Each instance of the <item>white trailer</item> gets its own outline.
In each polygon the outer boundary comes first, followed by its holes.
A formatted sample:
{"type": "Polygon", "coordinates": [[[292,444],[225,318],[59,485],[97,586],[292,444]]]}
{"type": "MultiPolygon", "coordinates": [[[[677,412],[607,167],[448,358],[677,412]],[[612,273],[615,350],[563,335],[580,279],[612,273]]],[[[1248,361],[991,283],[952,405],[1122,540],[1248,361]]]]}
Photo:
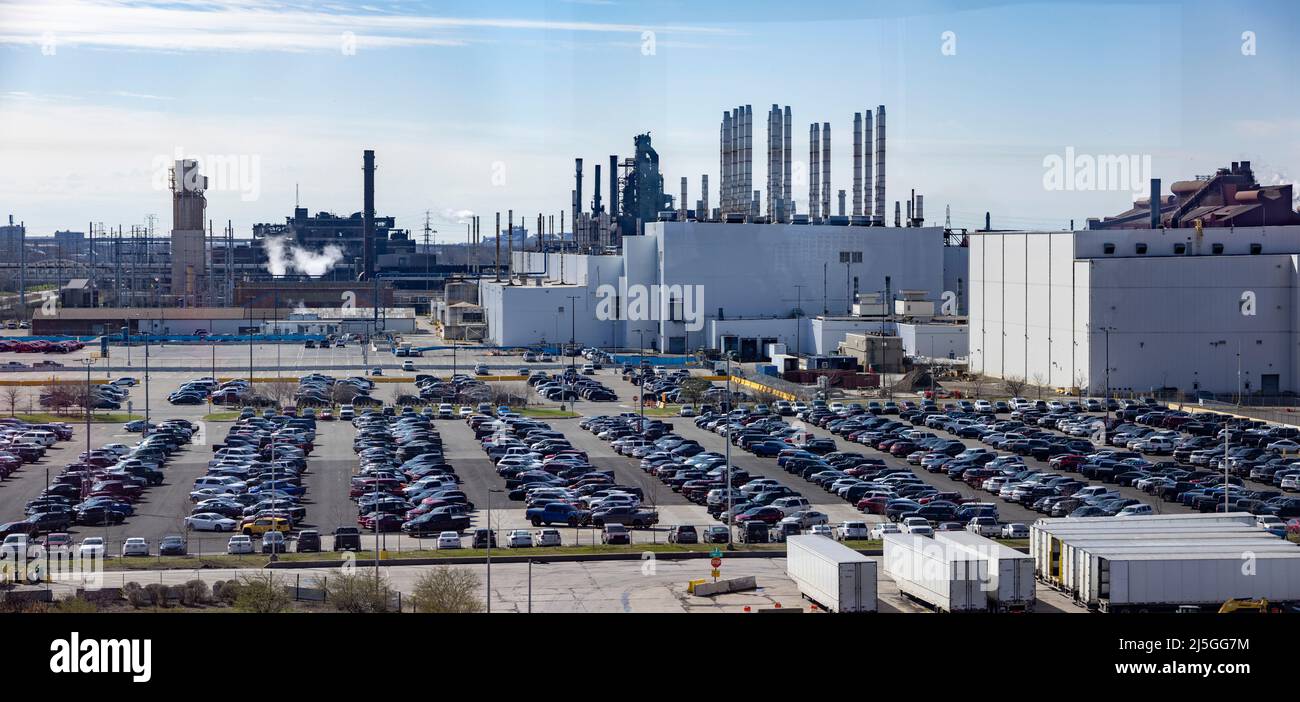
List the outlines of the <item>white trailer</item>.
{"type": "Polygon", "coordinates": [[[985,591],[989,608],[998,611],[1033,611],[1036,597],[1033,559],[1026,553],[1008,547],[991,539],[966,531],[941,531],[935,533],[935,539],[964,549],[986,560],[989,580],[985,591]]]}
{"type": "Polygon", "coordinates": [[[987,611],[988,564],[967,550],[924,536],[908,534],[884,534],[884,573],[895,581],[903,594],[929,605],[940,611],[953,612],[987,611]]]}
{"type": "Polygon", "coordinates": [[[1253,531],[1262,532],[1256,525],[1254,516],[1245,513],[1235,514],[1192,514],[1181,520],[1172,515],[1153,515],[1154,519],[1143,517],[1132,517],[1121,519],[1040,519],[1031,526],[1030,543],[1030,554],[1034,559],[1036,571],[1040,577],[1052,582],[1058,577],[1060,552],[1064,541],[1090,534],[1112,534],[1125,533],[1152,534],[1198,532],[1204,533],[1253,531]]]}
{"type": "Polygon", "coordinates": [[[793,535],[787,538],[787,574],[797,585],[801,594],[829,611],[845,613],[877,612],[877,562],[831,539],[820,535],[793,535]]]}
{"type": "Polygon", "coordinates": [[[1054,582],[1064,591],[1076,594],[1081,590],[1086,564],[1095,552],[1125,553],[1197,551],[1212,549],[1223,552],[1266,551],[1300,551],[1293,543],[1266,534],[1249,538],[1206,538],[1206,535],[1194,534],[1184,538],[1173,535],[1149,536],[1145,539],[1134,539],[1124,540],[1104,538],[1078,540],[1066,543],[1060,561],[1060,575],[1054,582]]]}
{"type": "Polygon", "coordinates": [[[1152,611],[1190,606],[1216,607],[1233,598],[1266,598],[1270,603],[1285,604],[1300,602],[1300,548],[1291,552],[1259,551],[1244,553],[1240,551],[1221,552],[1211,547],[1204,552],[1097,553],[1085,565],[1090,571],[1083,580],[1084,588],[1079,595],[1079,600],[1102,611],[1152,611]]]}

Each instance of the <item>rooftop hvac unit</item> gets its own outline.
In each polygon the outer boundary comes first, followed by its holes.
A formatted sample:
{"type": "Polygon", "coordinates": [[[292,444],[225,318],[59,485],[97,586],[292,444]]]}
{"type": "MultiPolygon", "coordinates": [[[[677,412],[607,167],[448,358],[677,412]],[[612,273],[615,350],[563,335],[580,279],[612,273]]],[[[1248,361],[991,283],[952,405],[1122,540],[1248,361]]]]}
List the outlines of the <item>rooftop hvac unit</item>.
{"type": "Polygon", "coordinates": [[[906,299],[894,300],[894,313],[899,316],[928,319],[933,317],[935,313],[934,308],[934,303],[928,300],[906,299]]]}

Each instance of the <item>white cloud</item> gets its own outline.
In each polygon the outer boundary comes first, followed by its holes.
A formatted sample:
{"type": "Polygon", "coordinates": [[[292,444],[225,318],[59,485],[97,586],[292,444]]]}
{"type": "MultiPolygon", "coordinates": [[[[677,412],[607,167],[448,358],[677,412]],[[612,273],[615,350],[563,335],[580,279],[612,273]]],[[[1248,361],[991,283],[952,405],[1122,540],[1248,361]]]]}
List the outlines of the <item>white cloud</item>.
{"type": "Polygon", "coordinates": [[[729,31],[719,28],[684,25],[647,25],[522,18],[474,18],[385,13],[377,10],[360,13],[353,11],[322,12],[315,8],[294,6],[265,0],[242,0],[220,4],[195,0],[142,0],[130,3],[119,0],[15,0],[0,3],[0,44],[38,45],[51,35],[58,46],[89,46],[103,48],[166,51],[338,51],[345,31],[355,37],[357,50],[419,46],[460,46],[475,40],[473,30],[495,30],[637,34],[647,29],[680,34],[721,34],[729,31]]]}

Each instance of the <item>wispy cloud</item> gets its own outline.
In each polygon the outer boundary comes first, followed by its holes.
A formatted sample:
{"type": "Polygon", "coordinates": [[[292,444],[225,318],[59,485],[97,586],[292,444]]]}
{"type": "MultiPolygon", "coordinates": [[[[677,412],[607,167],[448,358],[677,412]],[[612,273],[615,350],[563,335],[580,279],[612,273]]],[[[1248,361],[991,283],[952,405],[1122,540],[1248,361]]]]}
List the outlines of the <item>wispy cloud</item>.
{"type": "Polygon", "coordinates": [[[40,45],[52,37],[58,45],[157,51],[339,51],[342,41],[354,41],[358,49],[422,46],[460,46],[474,41],[478,30],[638,34],[646,29],[677,34],[726,34],[728,30],[715,27],[687,25],[650,25],[504,17],[490,18],[458,17],[389,13],[372,6],[325,12],[319,8],[264,0],[240,0],[218,3],[201,0],[141,0],[129,3],[122,0],[7,0],[0,2],[0,44],[40,45]]]}
{"type": "Polygon", "coordinates": [[[174,99],[174,97],[124,91],[113,91],[108,94],[118,97],[131,98],[135,99],[161,101],[169,101],[174,99]]]}

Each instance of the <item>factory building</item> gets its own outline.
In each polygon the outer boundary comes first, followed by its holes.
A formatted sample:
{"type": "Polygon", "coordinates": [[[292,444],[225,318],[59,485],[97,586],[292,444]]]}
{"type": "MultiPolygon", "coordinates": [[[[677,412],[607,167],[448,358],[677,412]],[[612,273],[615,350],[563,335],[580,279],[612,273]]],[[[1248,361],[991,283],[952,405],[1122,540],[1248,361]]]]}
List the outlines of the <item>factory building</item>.
{"type": "MultiPolygon", "coordinates": [[[[516,252],[507,279],[479,281],[489,343],[512,346],[569,341],[605,347],[652,348],[671,353],[688,353],[703,348],[734,350],[747,358],[761,358],[768,344],[783,343],[791,350],[831,355],[846,333],[875,331],[892,321],[855,315],[854,307],[859,295],[872,292],[892,301],[905,289],[939,301],[945,290],[945,231],[937,227],[880,227],[663,221],[647,224],[644,236],[624,238],[621,254],[596,256],[550,253],[516,252]]],[[[950,259],[965,264],[964,256],[950,259]]]]}
{"type": "Polygon", "coordinates": [[[1260,186],[1246,161],[1204,177],[1174,183],[1168,196],[1161,193],[1159,180],[1152,180],[1150,194],[1121,215],[1089,222],[1089,230],[1070,232],[980,232],[969,237],[970,368],[993,377],[1101,394],[1109,390],[1125,393],[1246,394],[1268,397],[1300,391],[1300,214],[1293,210],[1292,185],[1260,186]]]}
{"type": "Polygon", "coordinates": [[[1145,394],[1167,388],[1185,392],[1273,394],[1300,391],[1300,225],[1189,229],[1121,229],[1106,231],[977,233],[970,237],[970,369],[998,378],[1015,378],[1054,387],[1080,387],[1095,395],[1110,389],[1145,394]]]}

